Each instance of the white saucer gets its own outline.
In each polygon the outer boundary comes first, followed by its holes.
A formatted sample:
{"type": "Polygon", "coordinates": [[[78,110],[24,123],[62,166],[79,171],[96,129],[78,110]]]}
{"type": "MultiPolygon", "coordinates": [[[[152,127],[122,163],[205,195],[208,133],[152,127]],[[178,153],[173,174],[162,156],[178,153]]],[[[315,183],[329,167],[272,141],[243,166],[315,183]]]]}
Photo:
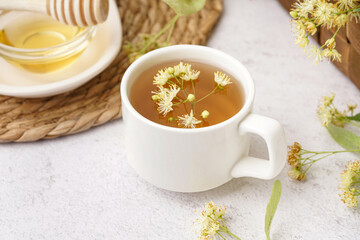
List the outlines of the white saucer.
{"type": "Polygon", "coordinates": [[[60,70],[51,73],[43,74],[32,73],[18,68],[8,63],[7,61],[0,57],[0,95],[5,95],[17,97],[33,98],[51,96],[66,92],[76,88],[84,84],[103,71],[114,59],[117,55],[121,47],[122,37],[121,21],[115,1],[111,0],[109,8],[109,15],[106,22],[98,26],[96,34],[86,50],[74,63],[60,70]]]}

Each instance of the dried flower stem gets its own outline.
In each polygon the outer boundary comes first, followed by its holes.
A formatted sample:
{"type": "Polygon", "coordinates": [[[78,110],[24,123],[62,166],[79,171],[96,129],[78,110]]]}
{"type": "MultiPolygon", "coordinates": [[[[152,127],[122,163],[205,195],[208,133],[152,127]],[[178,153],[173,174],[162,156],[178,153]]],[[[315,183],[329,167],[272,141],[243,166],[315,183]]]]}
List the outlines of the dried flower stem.
{"type": "Polygon", "coordinates": [[[171,23],[170,28],[170,29],[168,34],[166,42],[168,46],[170,44],[170,40],[174,29],[175,25],[176,22],[179,17],[179,15],[177,15],[171,20],[170,25],[171,23]]]}
{"type": "Polygon", "coordinates": [[[241,239],[229,230],[224,219],[222,218],[224,217],[219,217],[217,220],[210,217],[213,221],[219,221],[220,223],[219,228],[220,229],[215,232],[224,239],[226,239],[225,237],[220,234],[221,233],[225,233],[230,235],[235,238],[239,240],[241,240],[241,239]]]}
{"type": "Polygon", "coordinates": [[[288,172],[289,177],[295,179],[301,181],[305,180],[306,174],[313,165],[314,164],[319,161],[330,156],[338,153],[355,152],[360,152],[360,149],[351,150],[331,151],[310,151],[303,149],[299,143],[295,142],[292,146],[289,146],[288,157],[288,164],[292,167],[288,172]]]}
{"type": "Polygon", "coordinates": [[[239,240],[242,240],[226,228],[222,228],[221,226],[221,229],[226,233],[239,240]]]}
{"type": "Polygon", "coordinates": [[[192,86],[193,94],[196,95],[196,91],[195,87],[194,82],[192,79],[191,82],[192,86]]]}
{"type": "MultiPolygon", "coordinates": [[[[342,27],[338,27],[334,34],[333,35],[330,39],[335,39],[335,37],[336,37],[338,33],[341,28],[342,27]]],[[[326,41],[319,49],[322,49],[327,46],[327,45],[326,41]]]]}
{"type": "Polygon", "coordinates": [[[158,32],[156,34],[150,35],[146,34],[142,35],[142,39],[138,42],[133,44],[129,42],[125,43],[124,49],[128,55],[130,63],[134,61],[141,56],[150,51],[157,48],[170,45],[170,40],[176,23],[180,15],[176,15],[158,32]],[[158,39],[166,33],[168,30],[168,34],[165,42],[158,42],[158,39]]]}
{"type": "Polygon", "coordinates": [[[179,15],[177,15],[171,19],[160,31],[150,38],[150,39],[140,51],[140,53],[146,53],[148,47],[152,44],[170,28],[170,30],[167,39],[168,39],[167,43],[169,42],[171,35],[173,31],[172,31],[176,22],[179,17],[179,15]]]}
{"type": "Polygon", "coordinates": [[[212,91],[205,96],[195,102],[197,103],[203,100],[216,92],[216,90],[220,89],[218,87],[217,85],[212,91]]]}
{"type": "Polygon", "coordinates": [[[217,233],[222,239],[226,240],[226,238],[221,235],[219,231],[217,233]]]}

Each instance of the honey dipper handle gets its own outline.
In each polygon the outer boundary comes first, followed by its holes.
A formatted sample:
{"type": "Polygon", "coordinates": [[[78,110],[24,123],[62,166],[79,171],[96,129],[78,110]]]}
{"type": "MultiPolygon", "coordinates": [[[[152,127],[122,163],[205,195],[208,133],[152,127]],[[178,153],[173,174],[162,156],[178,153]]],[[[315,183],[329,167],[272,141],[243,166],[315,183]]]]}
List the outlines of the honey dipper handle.
{"type": "Polygon", "coordinates": [[[7,10],[17,10],[32,11],[44,13],[58,20],[63,23],[71,25],[80,26],[90,26],[98,24],[104,22],[107,18],[109,10],[109,0],[0,0],[0,9],[7,10]]]}

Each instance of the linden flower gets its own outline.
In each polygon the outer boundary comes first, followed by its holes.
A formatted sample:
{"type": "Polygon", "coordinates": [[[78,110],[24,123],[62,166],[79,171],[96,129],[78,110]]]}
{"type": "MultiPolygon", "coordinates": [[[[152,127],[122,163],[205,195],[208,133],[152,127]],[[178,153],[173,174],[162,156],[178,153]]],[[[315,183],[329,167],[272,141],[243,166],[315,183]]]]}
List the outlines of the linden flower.
{"type": "Polygon", "coordinates": [[[200,71],[193,70],[191,67],[191,64],[185,64],[182,62],[181,61],[178,65],[174,66],[173,71],[174,76],[179,77],[184,80],[186,81],[195,80],[197,79],[200,73],[200,71]]]}
{"type": "Polygon", "coordinates": [[[171,85],[170,85],[168,90],[167,88],[167,93],[171,99],[175,98],[179,91],[180,91],[180,87],[179,87],[176,85],[171,85]]]}
{"type": "Polygon", "coordinates": [[[333,123],[333,114],[328,110],[330,109],[325,109],[321,111],[318,111],[318,116],[322,125],[326,127],[330,125],[329,124],[333,123]]]}
{"type": "Polygon", "coordinates": [[[307,22],[305,23],[306,29],[311,35],[314,35],[317,31],[316,25],[314,23],[310,22],[307,22]]]}
{"type": "Polygon", "coordinates": [[[292,25],[291,23],[292,28],[292,32],[293,32],[298,35],[299,38],[305,38],[306,36],[306,28],[302,21],[300,20],[293,20],[291,21],[292,25]]]}
{"type": "Polygon", "coordinates": [[[301,147],[300,143],[296,142],[293,142],[295,143],[287,148],[289,148],[288,155],[288,161],[289,165],[294,166],[298,166],[300,164],[300,160],[301,154],[300,152],[302,147],[301,147]]]}
{"type": "Polygon", "coordinates": [[[202,212],[201,211],[200,218],[196,219],[196,222],[198,226],[197,230],[200,234],[197,239],[209,239],[214,238],[221,226],[221,222],[220,221],[224,215],[227,208],[223,207],[219,207],[212,201],[206,204],[205,203],[205,208],[202,212]]]}
{"type": "Polygon", "coordinates": [[[318,63],[323,61],[324,57],[322,50],[314,45],[313,44],[310,48],[310,53],[308,54],[314,58],[314,64],[317,65],[318,63]]]}
{"type": "Polygon", "coordinates": [[[175,71],[173,67],[169,67],[168,66],[167,71],[170,75],[174,74],[175,71]]]}
{"type": "Polygon", "coordinates": [[[334,99],[335,96],[332,92],[331,96],[323,96],[321,99],[318,109],[317,113],[319,118],[322,125],[326,127],[327,126],[331,123],[333,122],[333,115],[330,111],[329,107],[330,107],[334,99]]]}
{"type": "Polygon", "coordinates": [[[184,74],[180,76],[180,78],[186,81],[194,80],[198,79],[198,77],[200,73],[200,71],[192,70],[191,68],[191,64],[190,67],[187,67],[184,74]]]}
{"type": "Polygon", "coordinates": [[[308,38],[306,37],[305,37],[300,36],[296,39],[295,44],[300,44],[298,45],[302,48],[306,48],[304,47],[308,46],[309,42],[310,42],[308,38]]]}
{"type": "Polygon", "coordinates": [[[338,195],[340,196],[343,203],[347,204],[348,207],[356,207],[358,202],[357,200],[357,196],[359,195],[355,195],[355,193],[356,189],[354,188],[350,190],[349,189],[343,190],[343,193],[338,195]]]}
{"type": "Polygon", "coordinates": [[[172,107],[173,105],[172,100],[173,100],[169,95],[165,95],[165,97],[164,97],[158,102],[157,103],[159,107],[157,108],[158,112],[163,114],[163,116],[167,116],[165,115],[174,109],[172,107]]]}
{"type": "Polygon", "coordinates": [[[190,64],[185,64],[182,62],[181,61],[178,65],[174,66],[174,75],[177,76],[181,76],[179,75],[184,74],[189,70],[187,69],[192,67],[191,66],[190,64]]]}
{"type": "Polygon", "coordinates": [[[319,107],[320,111],[321,109],[325,109],[327,108],[333,103],[335,96],[334,92],[333,94],[332,92],[330,96],[322,96],[321,99],[319,107]]]}
{"type": "Polygon", "coordinates": [[[159,91],[154,92],[154,91],[151,92],[155,95],[152,96],[153,100],[160,100],[164,98],[167,94],[167,89],[161,85],[159,85],[157,86],[158,90],[159,91]]]}
{"type": "Polygon", "coordinates": [[[193,102],[195,99],[195,95],[191,94],[189,94],[187,98],[187,99],[189,102],[193,102]]]}
{"type": "Polygon", "coordinates": [[[343,10],[348,10],[355,7],[355,5],[354,0],[337,0],[337,4],[340,9],[343,10]]]}
{"type": "Polygon", "coordinates": [[[315,7],[316,0],[305,0],[302,2],[296,2],[294,6],[297,11],[299,16],[301,16],[305,18],[308,18],[309,14],[314,10],[314,5],[315,7]]]}
{"type": "Polygon", "coordinates": [[[360,12],[351,11],[353,12],[349,13],[350,19],[353,20],[353,19],[357,22],[359,22],[360,20],[360,12]]]}
{"type": "Polygon", "coordinates": [[[197,127],[195,125],[200,123],[203,121],[196,119],[193,115],[193,110],[191,110],[190,113],[190,115],[187,114],[182,116],[183,117],[178,117],[179,119],[179,126],[181,126],[185,128],[193,128],[197,127]]]}
{"type": "Polygon", "coordinates": [[[327,40],[324,45],[325,45],[330,49],[334,49],[336,45],[335,38],[331,38],[327,40]]]}
{"type": "Polygon", "coordinates": [[[333,94],[329,96],[322,97],[318,108],[317,113],[322,125],[326,127],[330,125],[328,124],[333,124],[339,126],[339,127],[343,127],[345,123],[349,122],[349,120],[346,116],[347,112],[348,112],[352,113],[353,109],[350,104],[350,109],[349,106],[347,111],[340,111],[334,106],[333,102],[335,95],[333,94]]]}
{"type": "Polygon", "coordinates": [[[210,114],[207,110],[205,110],[201,113],[201,117],[204,119],[208,118],[210,114]]]}
{"type": "Polygon", "coordinates": [[[341,175],[340,180],[340,184],[339,188],[343,191],[340,195],[342,201],[350,207],[354,207],[357,206],[357,198],[360,194],[360,187],[359,183],[360,179],[360,162],[358,161],[354,161],[352,162],[350,161],[341,175]]]}
{"type": "Polygon", "coordinates": [[[298,35],[295,42],[298,45],[303,48],[307,47],[309,43],[308,38],[309,35],[314,35],[317,31],[317,27],[325,27],[329,28],[337,27],[336,31],[331,38],[326,41],[324,45],[319,48],[312,46],[309,52],[309,55],[313,56],[315,65],[327,58],[331,61],[336,61],[341,62],[341,54],[335,49],[335,38],[341,28],[351,19],[355,18],[356,20],[360,19],[360,13],[356,3],[360,0],[338,0],[334,1],[326,0],[299,0],[293,5],[294,7],[289,14],[293,17],[292,24],[292,31],[298,35]],[[331,2],[336,2],[335,4],[331,2]]]}
{"type": "Polygon", "coordinates": [[[218,70],[215,74],[214,72],[214,81],[219,85],[223,87],[232,83],[233,82],[230,82],[231,79],[224,73],[223,73],[219,71],[218,70]]]}
{"type": "Polygon", "coordinates": [[[352,186],[354,179],[356,183],[356,181],[360,180],[360,174],[359,176],[360,170],[360,163],[359,161],[356,161],[352,162],[348,162],[348,164],[346,167],[345,171],[341,174],[341,178],[340,182],[342,187],[346,189],[351,187],[351,184],[352,186]]]}
{"type": "Polygon", "coordinates": [[[154,78],[153,84],[156,85],[160,85],[162,86],[166,84],[167,82],[171,77],[166,69],[164,70],[159,70],[155,77],[154,78]]]}
{"type": "MultiPolygon", "coordinates": [[[[360,152],[360,150],[324,151],[310,151],[302,148],[302,146],[297,142],[293,142],[295,143],[287,148],[289,148],[287,161],[291,168],[288,172],[288,176],[294,180],[303,181],[306,179],[306,175],[310,168],[317,162],[330,156],[334,154],[349,152],[360,152]]],[[[349,181],[352,177],[348,174],[346,178],[344,175],[342,182],[343,186],[350,186],[349,181]]],[[[360,181],[360,171],[358,171],[358,176],[360,181]]]]}
{"type": "Polygon", "coordinates": [[[347,104],[348,110],[351,114],[352,116],[353,114],[353,112],[357,107],[359,105],[355,104],[347,104]]]}
{"type": "Polygon", "coordinates": [[[304,181],[306,179],[306,175],[297,167],[292,167],[288,172],[288,176],[293,179],[296,180],[300,181],[304,181]]]}
{"type": "Polygon", "coordinates": [[[341,62],[341,54],[335,49],[330,49],[328,48],[323,51],[324,58],[325,57],[331,60],[332,61],[336,61],[341,62]]]}
{"type": "Polygon", "coordinates": [[[198,225],[197,232],[199,233],[198,240],[202,240],[217,239],[216,236],[217,235],[223,239],[225,239],[225,234],[229,235],[233,237],[232,239],[236,239],[240,240],[240,238],[230,231],[227,226],[223,217],[225,213],[226,209],[225,207],[218,207],[215,203],[211,201],[210,203],[205,204],[205,209],[200,213],[200,218],[196,219],[197,227],[198,225]]]}
{"type": "Polygon", "coordinates": [[[155,95],[151,96],[154,101],[158,101],[157,103],[159,107],[157,108],[158,112],[163,114],[163,116],[166,116],[167,113],[173,110],[172,108],[173,104],[172,102],[180,90],[180,88],[175,85],[170,85],[169,88],[166,88],[160,85],[158,85],[158,91],[156,92],[151,92],[155,95]]]}
{"type": "Polygon", "coordinates": [[[324,24],[328,26],[328,28],[331,28],[333,22],[335,17],[336,17],[337,10],[334,6],[333,4],[323,1],[318,1],[316,5],[316,9],[314,10],[313,14],[316,20],[317,24],[324,24]]]}
{"type": "Polygon", "coordinates": [[[341,27],[343,26],[347,23],[349,18],[348,17],[346,14],[341,14],[341,15],[335,18],[334,25],[339,26],[337,27],[341,27]]]}
{"type": "Polygon", "coordinates": [[[301,157],[301,152],[302,148],[300,144],[301,143],[296,142],[295,141],[293,145],[288,147],[289,148],[288,155],[288,164],[293,167],[288,171],[288,176],[293,179],[295,180],[302,181],[306,179],[306,177],[305,173],[302,172],[302,166],[303,164],[301,162],[302,158],[301,157]]]}
{"type": "Polygon", "coordinates": [[[153,100],[160,100],[166,98],[172,99],[170,100],[172,101],[174,99],[180,90],[180,88],[175,85],[170,85],[168,90],[167,88],[166,88],[161,85],[158,85],[158,91],[154,92],[154,91],[151,92],[155,95],[152,96],[153,100]]]}
{"type": "Polygon", "coordinates": [[[219,222],[217,221],[212,220],[208,215],[203,215],[202,213],[202,216],[198,219],[198,223],[200,226],[200,239],[207,239],[211,236],[217,235],[216,234],[219,229],[219,225],[220,226],[219,222]]]}

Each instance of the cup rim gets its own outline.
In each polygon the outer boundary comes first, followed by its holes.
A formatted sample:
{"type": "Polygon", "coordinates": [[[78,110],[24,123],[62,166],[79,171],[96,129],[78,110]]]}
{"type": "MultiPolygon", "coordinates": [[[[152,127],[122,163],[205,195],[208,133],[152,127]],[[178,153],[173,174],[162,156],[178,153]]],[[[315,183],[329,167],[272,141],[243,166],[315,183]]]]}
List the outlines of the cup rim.
{"type": "MultiPolygon", "coordinates": [[[[255,92],[254,82],[250,74],[243,64],[235,58],[228,54],[216,49],[210,47],[197,45],[182,44],[180,45],[174,45],[154,50],[142,56],[132,63],[125,72],[121,81],[120,87],[122,106],[127,108],[133,115],[144,123],[153,127],[164,130],[173,132],[190,134],[202,132],[206,132],[222,128],[236,121],[240,121],[242,119],[250,112],[253,101],[254,100],[255,92]],[[246,79],[248,90],[245,94],[245,102],[243,106],[235,115],[224,121],[210,126],[199,128],[176,128],[156,123],[142,116],[131,104],[127,92],[131,74],[139,68],[146,62],[154,58],[158,57],[171,51],[185,51],[183,50],[198,51],[205,51],[209,53],[232,61],[236,67],[241,70],[246,77],[246,79]]],[[[202,58],[195,59],[201,62],[202,58]]],[[[242,86],[244,84],[237,79],[240,83],[242,86]]],[[[140,70],[144,71],[145,69],[140,70]]]]}

